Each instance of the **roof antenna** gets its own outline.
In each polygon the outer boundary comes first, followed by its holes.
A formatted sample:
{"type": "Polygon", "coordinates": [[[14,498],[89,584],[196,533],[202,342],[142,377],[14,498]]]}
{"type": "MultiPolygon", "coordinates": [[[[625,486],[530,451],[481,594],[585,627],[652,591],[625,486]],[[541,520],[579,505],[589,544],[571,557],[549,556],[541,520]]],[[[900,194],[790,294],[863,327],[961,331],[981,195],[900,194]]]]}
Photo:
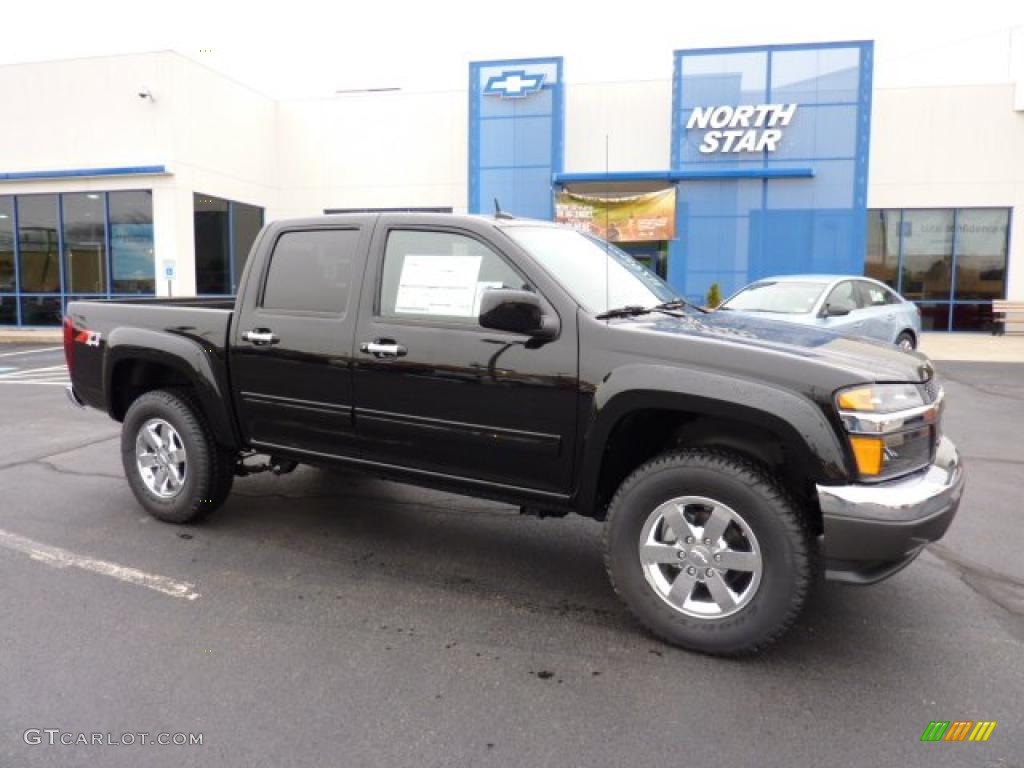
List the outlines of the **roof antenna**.
{"type": "Polygon", "coordinates": [[[494,215],[496,219],[514,219],[514,216],[502,210],[500,207],[499,201],[496,196],[494,199],[495,214],[494,215]]]}
{"type": "MultiPolygon", "coordinates": [[[[610,245],[610,207],[606,200],[605,207],[605,250],[606,254],[605,263],[605,292],[606,296],[605,311],[611,310],[610,293],[610,267],[609,262],[611,258],[610,245]]],[[[605,143],[605,161],[606,169],[605,173],[606,177],[609,175],[610,137],[606,132],[605,143]]]]}

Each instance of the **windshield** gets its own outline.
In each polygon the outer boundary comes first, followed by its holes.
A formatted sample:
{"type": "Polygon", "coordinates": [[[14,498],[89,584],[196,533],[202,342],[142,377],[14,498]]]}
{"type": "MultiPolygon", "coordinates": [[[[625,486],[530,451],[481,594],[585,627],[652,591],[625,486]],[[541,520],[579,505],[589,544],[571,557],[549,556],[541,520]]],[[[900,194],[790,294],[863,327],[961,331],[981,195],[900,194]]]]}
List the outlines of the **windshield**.
{"type": "Polygon", "coordinates": [[[752,284],[730,298],[722,305],[722,309],[729,309],[758,312],[769,312],[787,314],[804,314],[811,311],[828,283],[822,282],[761,281],[752,284]]]}
{"type": "Polygon", "coordinates": [[[617,247],[572,229],[546,226],[512,226],[502,229],[506,234],[524,248],[568,289],[585,309],[596,314],[627,306],[651,307],[677,298],[675,292],[660,278],[617,247]]]}

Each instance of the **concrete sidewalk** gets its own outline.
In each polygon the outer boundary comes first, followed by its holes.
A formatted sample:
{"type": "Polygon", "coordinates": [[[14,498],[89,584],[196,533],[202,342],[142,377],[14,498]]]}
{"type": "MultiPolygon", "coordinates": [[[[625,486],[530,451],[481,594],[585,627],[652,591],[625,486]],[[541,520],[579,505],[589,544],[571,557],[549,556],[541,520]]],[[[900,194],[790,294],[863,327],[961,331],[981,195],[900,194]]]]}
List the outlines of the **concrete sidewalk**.
{"type": "Polygon", "coordinates": [[[997,336],[985,333],[952,333],[930,332],[922,334],[919,349],[934,360],[1000,363],[1024,363],[1024,334],[997,336]]]}
{"type": "Polygon", "coordinates": [[[0,343],[35,344],[47,344],[62,343],[62,328],[8,328],[0,327],[0,343]]]}

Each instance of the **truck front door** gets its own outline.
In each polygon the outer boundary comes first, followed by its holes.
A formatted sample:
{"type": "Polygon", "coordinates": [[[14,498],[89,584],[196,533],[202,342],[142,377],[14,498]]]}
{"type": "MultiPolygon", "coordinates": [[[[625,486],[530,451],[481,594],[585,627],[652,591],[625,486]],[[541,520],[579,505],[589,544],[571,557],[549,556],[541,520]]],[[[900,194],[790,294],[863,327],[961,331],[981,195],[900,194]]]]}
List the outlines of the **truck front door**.
{"type": "Polygon", "coordinates": [[[568,494],[571,484],[577,401],[577,338],[574,306],[555,306],[542,294],[542,301],[561,318],[561,334],[550,342],[535,344],[526,336],[484,329],[477,321],[481,293],[491,288],[538,289],[534,281],[502,251],[486,230],[438,225],[437,219],[393,216],[381,219],[374,236],[361,304],[353,377],[357,429],[364,459],[416,469],[440,476],[463,478],[557,494],[568,494]]]}

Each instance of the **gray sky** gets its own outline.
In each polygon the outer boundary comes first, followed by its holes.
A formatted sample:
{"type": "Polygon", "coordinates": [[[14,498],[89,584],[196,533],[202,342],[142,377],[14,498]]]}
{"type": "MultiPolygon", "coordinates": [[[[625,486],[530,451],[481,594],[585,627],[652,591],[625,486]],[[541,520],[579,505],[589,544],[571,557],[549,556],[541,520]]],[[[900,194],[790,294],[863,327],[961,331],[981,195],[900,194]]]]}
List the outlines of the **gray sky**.
{"type": "Polygon", "coordinates": [[[469,59],[563,55],[569,82],[665,78],[671,75],[672,51],[677,48],[858,39],[876,40],[875,86],[997,82],[1024,77],[1024,2],[996,1],[846,0],[775,0],[606,2],[562,0],[477,0],[473,2],[397,2],[393,0],[246,2],[177,0],[60,2],[42,1],[8,4],[4,11],[0,63],[110,54],[173,48],[265,93],[281,97],[324,96],[338,89],[391,86],[417,90],[445,90],[465,87],[469,59]],[[1017,54],[1012,58],[1010,40],[1016,27],[1017,54]]]}

